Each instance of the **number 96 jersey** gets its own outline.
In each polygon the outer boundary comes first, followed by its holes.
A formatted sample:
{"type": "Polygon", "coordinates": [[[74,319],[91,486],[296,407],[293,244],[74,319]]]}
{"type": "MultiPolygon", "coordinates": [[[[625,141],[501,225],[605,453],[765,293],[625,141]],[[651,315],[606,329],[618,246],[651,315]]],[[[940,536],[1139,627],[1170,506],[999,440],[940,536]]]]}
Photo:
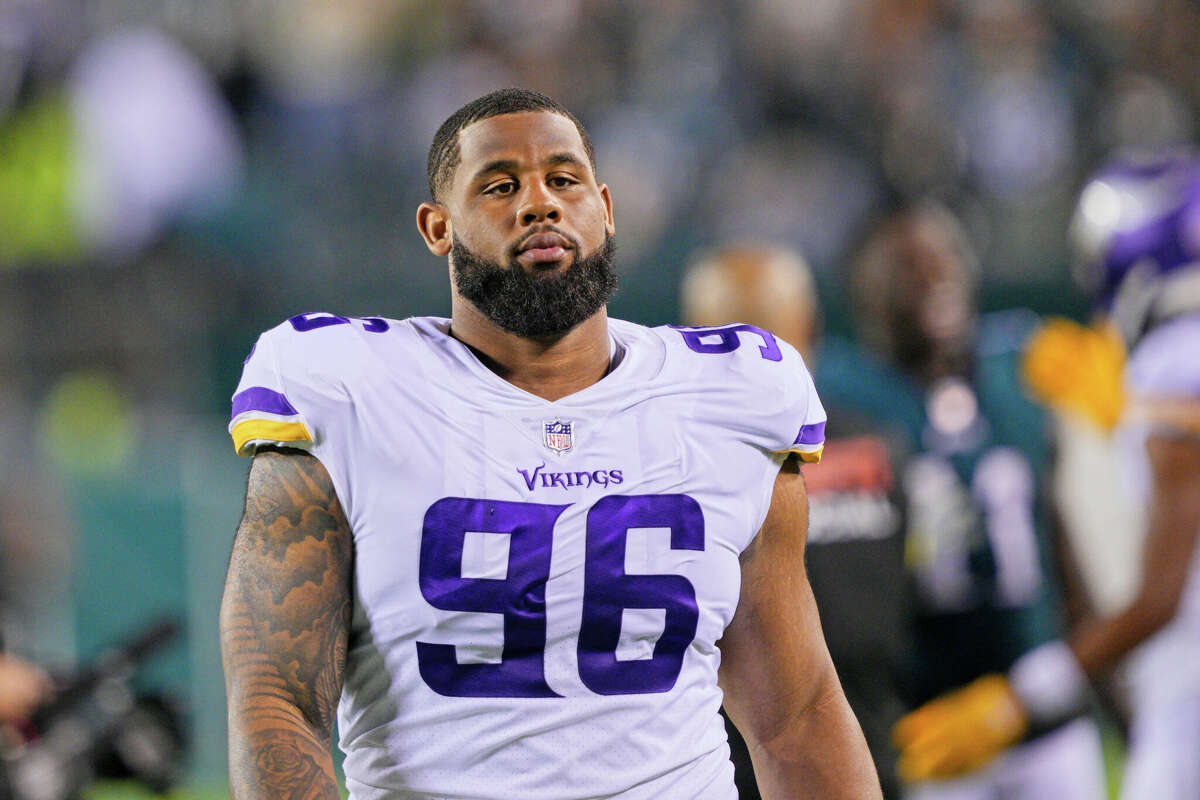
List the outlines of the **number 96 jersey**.
{"type": "Polygon", "coordinates": [[[787,452],[818,460],[826,417],[798,353],[763,330],[741,324],[712,328],[653,328],[609,319],[614,365],[603,380],[553,403],[516,388],[493,373],[435,317],[396,321],[307,313],[260,336],[234,397],[230,431],[240,454],[267,443],[307,449],[328,469],[354,535],[354,610],[338,721],[348,786],[354,798],[735,798],[720,706],[718,641],[734,613],[740,590],[739,556],[763,523],[779,467],[787,452]]]}

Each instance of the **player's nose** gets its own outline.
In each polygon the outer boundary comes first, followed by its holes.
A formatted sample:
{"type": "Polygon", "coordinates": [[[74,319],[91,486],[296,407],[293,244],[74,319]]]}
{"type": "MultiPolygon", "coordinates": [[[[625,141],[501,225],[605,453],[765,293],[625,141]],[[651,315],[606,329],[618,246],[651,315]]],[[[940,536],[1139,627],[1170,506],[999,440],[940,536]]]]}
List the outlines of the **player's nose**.
{"type": "Polygon", "coordinates": [[[555,198],[545,186],[533,185],[526,189],[518,213],[521,224],[527,226],[547,221],[554,222],[560,221],[562,216],[562,208],[555,198]]]}

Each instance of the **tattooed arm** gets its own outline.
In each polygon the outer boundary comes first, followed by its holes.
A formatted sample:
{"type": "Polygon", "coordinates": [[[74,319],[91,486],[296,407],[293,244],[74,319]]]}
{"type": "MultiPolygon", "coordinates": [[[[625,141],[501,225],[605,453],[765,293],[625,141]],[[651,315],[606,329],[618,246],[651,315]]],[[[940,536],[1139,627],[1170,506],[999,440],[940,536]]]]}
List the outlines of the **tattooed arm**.
{"type": "Polygon", "coordinates": [[[239,800],[250,798],[340,799],[331,754],[335,709],[341,691],[350,616],[352,535],[327,471],[316,458],[298,450],[260,449],[250,468],[244,513],[234,541],[220,614],[221,639],[228,707],[230,780],[233,796],[239,800]]]}

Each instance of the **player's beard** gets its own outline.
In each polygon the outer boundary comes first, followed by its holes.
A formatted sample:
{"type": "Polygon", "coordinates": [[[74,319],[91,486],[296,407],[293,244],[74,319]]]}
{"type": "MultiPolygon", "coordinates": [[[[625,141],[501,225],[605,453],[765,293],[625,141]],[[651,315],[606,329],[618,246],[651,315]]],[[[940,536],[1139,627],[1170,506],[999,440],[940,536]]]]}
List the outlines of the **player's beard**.
{"type": "Polygon", "coordinates": [[[526,270],[517,260],[513,252],[508,267],[471,251],[455,236],[452,240],[451,269],[456,290],[490,320],[505,330],[529,338],[548,337],[564,334],[594,314],[606,304],[616,290],[617,278],[614,266],[615,243],[612,235],[606,234],[604,244],[589,256],[579,257],[563,272],[526,270]]]}

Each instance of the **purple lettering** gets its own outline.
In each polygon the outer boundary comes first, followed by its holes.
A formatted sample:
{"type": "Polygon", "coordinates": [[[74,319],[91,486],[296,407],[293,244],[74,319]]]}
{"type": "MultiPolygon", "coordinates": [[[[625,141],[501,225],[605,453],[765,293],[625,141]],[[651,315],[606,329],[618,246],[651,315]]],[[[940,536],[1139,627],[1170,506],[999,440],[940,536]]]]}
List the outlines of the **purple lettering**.
{"type": "Polygon", "coordinates": [[[288,320],[296,332],[305,332],[334,325],[350,324],[350,320],[345,317],[317,312],[301,314],[292,317],[288,320]]]}
{"type": "Polygon", "coordinates": [[[540,471],[544,468],[545,464],[544,463],[533,469],[532,474],[525,470],[517,467],[517,471],[521,473],[527,485],[528,490],[532,491],[533,490],[540,471]]]}
{"type": "Polygon", "coordinates": [[[312,312],[293,316],[288,320],[297,332],[305,332],[325,327],[336,325],[350,324],[352,319],[356,320],[362,324],[363,330],[374,333],[380,333],[388,331],[390,327],[386,320],[378,317],[356,318],[350,318],[338,315],[326,314],[319,312],[312,312]]]}
{"type": "Polygon", "coordinates": [[[606,487],[624,482],[623,469],[599,469],[591,471],[557,472],[545,471],[546,462],[544,462],[531,470],[519,467],[515,470],[520,473],[528,490],[533,491],[539,488],[552,488],[556,486],[565,490],[572,488],[589,488],[594,485],[606,487]]]}
{"type": "Polygon", "coordinates": [[[752,325],[741,324],[724,327],[694,327],[670,326],[680,333],[688,347],[695,352],[707,354],[720,354],[732,352],[738,349],[741,343],[738,333],[743,332],[756,335],[763,340],[763,345],[759,346],[760,355],[764,360],[781,361],[782,355],[775,338],[770,332],[752,325]],[[720,341],[710,342],[704,340],[715,337],[720,341]]]}

